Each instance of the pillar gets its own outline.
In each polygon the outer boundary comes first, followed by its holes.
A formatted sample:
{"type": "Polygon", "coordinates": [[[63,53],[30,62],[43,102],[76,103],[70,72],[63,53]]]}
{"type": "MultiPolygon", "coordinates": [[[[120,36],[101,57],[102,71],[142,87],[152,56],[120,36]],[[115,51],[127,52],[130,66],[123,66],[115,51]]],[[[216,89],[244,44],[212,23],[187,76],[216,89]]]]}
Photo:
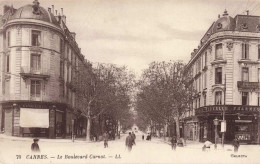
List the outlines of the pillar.
{"type": "Polygon", "coordinates": [[[49,138],[56,138],[55,131],[55,110],[54,109],[50,109],[49,114],[49,138]]]}
{"type": "Polygon", "coordinates": [[[257,126],[258,127],[257,132],[257,144],[260,144],[260,115],[258,112],[257,126]]]}

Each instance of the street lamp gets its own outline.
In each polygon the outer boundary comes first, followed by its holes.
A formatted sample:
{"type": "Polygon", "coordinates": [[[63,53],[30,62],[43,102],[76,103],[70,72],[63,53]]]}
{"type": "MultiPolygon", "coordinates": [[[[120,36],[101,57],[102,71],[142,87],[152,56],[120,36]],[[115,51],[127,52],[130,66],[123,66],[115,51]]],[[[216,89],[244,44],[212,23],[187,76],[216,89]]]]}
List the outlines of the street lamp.
{"type": "Polygon", "coordinates": [[[215,150],[217,147],[217,127],[219,123],[219,119],[218,121],[217,117],[213,120],[215,127],[215,150]]]}

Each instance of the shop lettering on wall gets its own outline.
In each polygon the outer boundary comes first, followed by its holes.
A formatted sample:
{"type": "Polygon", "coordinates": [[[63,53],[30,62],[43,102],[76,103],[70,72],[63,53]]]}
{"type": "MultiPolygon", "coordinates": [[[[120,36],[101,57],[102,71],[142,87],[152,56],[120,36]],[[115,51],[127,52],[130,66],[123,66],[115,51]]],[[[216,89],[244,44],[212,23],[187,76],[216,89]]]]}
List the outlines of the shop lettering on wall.
{"type": "Polygon", "coordinates": [[[37,104],[21,104],[20,106],[24,108],[41,108],[39,109],[44,108],[48,107],[47,108],[49,107],[47,105],[37,104]]]}
{"type": "Polygon", "coordinates": [[[222,112],[226,107],[226,111],[243,111],[256,112],[260,111],[260,108],[255,106],[251,107],[253,106],[225,106],[227,107],[223,106],[211,106],[209,107],[204,107],[200,108],[196,111],[197,113],[210,112],[222,112]]]}

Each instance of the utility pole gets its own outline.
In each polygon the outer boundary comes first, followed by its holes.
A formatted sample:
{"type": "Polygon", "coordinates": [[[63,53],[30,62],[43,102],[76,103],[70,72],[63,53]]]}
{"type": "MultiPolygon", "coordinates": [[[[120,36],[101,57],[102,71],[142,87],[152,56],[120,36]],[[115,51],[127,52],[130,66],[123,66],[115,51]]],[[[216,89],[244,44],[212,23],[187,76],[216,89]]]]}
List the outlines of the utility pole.
{"type": "Polygon", "coordinates": [[[226,105],[226,75],[225,73],[225,77],[224,81],[225,79],[224,83],[225,81],[224,86],[224,100],[223,115],[223,122],[222,127],[223,125],[222,141],[222,146],[224,149],[224,141],[225,137],[226,125],[225,115],[226,105]]]}

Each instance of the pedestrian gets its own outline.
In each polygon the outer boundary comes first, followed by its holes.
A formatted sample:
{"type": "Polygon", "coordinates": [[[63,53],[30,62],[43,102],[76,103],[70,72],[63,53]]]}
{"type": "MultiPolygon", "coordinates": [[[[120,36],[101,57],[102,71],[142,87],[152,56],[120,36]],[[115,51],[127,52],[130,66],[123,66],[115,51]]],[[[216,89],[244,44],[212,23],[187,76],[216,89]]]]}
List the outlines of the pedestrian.
{"type": "Polygon", "coordinates": [[[38,143],[39,139],[35,138],[34,140],[33,138],[34,143],[32,143],[31,148],[32,151],[35,152],[40,152],[40,149],[38,143]]]}
{"type": "Polygon", "coordinates": [[[129,152],[132,150],[132,146],[133,144],[132,140],[132,136],[131,132],[129,132],[129,136],[127,136],[125,143],[126,146],[129,152]]]}
{"type": "Polygon", "coordinates": [[[142,140],[144,140],[144,135],[142,135],[142,140]]]}
{"type": "Polygon", "coordinates": [[[136,136],[133,131],[131,135],[132,137],[133,146],[134,145],[136,145],[135,141],[136,137],[136,136]]]}
{"type": "Polygon", "coordinates": [[[239,141],[237,137],[235,137],[235,139],[233,141],[234,151],[235,153],[238,152],[238,149],[240,145],[239,141]]]}
{"type": "Polygon", "coordinates": [[[204,151],[209,151],[210,149],[211,144],[212,146],[212,142],[210,142],[207,138],[206,141],[205,141],[203,146],[202,149],[204,151]]]}
{"type": "Polygon", "coordinates": [[[108,147],[108,133],[106,131],[103,136],[104,142],[104,148],[108,147]]]}
{"type": "Polygon", "coordinates": [[[173,136],[171,140],[171,145],[173,150],[176,150],[176,145],[177,141],[175,136],[173,136]]]}

